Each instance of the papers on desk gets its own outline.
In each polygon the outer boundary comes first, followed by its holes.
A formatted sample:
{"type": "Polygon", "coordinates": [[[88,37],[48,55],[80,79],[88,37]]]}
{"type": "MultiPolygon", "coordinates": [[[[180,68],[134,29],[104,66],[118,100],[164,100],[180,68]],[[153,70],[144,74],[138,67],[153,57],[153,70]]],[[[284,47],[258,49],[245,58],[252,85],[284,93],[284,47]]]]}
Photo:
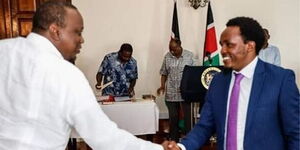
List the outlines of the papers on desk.
{"type": "Polygon", "coordinates": [[[116,97],[112,96],[108,95],[110,96],[99,96],[98,101],[111,101],[116,102],[127,101],[131,101],[129,100],[133,99],[128,96],[116,97]]]}
{"type": "Polygon", "coordinates": [[[142,98],[138,98],[126,96],[121,96],[117,97],[111,96],[97,96],[97,98],[98,102],[102,102],[102,104],[113,104],[115,102],[133,102],[142,101],[146,101],[150,100],[151,101],[155,101],[156,96],[149,94],[145,94],[147,95],[143,95],[142,98]]]}
{"type": "Polygon", "coordinates": [[[114,97],[115,102],[127,101],[131,101],[131,98],[128,96],[123,96],[121,97],[114,97]]]}
{"type": "Polygon", "coordinates": [[[102,102],[102,104],[113,104],[115,102],[123,102],[130,101],[133,99],[128,96],[117,97],[109,96],[100,96],[97,98],[98,102],[102,102]]]}
{"type": "Polygon", "coordinates": [[[112,96],[106,95],[108,96],[98,96],[98,99],[96,100],[101,101],[109,101],[113,102],[114,101],[114,97],[112,96]]]}

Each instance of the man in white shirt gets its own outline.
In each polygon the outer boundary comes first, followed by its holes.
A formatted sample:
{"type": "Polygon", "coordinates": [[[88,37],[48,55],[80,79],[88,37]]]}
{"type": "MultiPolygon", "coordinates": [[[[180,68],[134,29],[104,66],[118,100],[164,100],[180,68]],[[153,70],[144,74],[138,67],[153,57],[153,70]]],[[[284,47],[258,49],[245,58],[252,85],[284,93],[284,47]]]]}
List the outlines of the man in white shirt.
{"type": "Polygon", "coordinates": [[[81,34],[83,30],[83,20],[78,10],[71,4],[60,2],[48,2],[39,7],[33,18],[33,32],[29,34],[25,39],[21,37],[13,39],[9,39],[0,41],[0,62],[1,66],[0,73],[0,104],[0,150],[64,150],[66,146],[71,132],[71,128],[75,128],[79,134],[93,149],[98,150],[163,150],[163,146],[139,139],[124,130],[119,129],[115,123],[111,121],[103,112],[97,102],[88,82],[82,72],[67,60],[74,60],[80,51],[81,45],[84,41],[81,34]]]}
{"type": "Polygon", "coordinates": [[[216,132],[217,138],[217,146],[218,150],[300,150],[300,99],[299,91],[295,81],[295,75],[292,70],[286,69],[264,62],[257,57],[264,42],[264,36],[263,29],[257,21],[248,17],[237,17],[228,21],[226,29],[222,32],[220,40],[221,49],[224,65],[227,69],[214,77],[206,94],[205,104],[202,109],[200,118],[198,122],[187,136],[182,139],[181,144],[176,145],[175,142],[170,142],[169,146],[173,149],[192,150],[197,150],[204,145],[209,138],[216,132]]]}

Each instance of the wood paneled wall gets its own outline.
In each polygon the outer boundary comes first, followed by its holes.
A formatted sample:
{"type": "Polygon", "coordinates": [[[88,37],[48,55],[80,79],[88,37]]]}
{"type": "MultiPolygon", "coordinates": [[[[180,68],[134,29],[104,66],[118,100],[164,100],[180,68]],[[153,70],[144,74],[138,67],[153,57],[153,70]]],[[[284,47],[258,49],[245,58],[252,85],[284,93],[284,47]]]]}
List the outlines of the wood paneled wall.
{"type": "MultiPolygon", "coordinates": [[[[30,32],[32,28],[32,21],[33,15],[36,10],[37,7],[48,0],[1,0],[0,3],[0,39],[7,38],[9,38],[19,36],[27,36],[30,32]]],[[[71,0],[56,0],[59,1],[66,1],[71,2],[71,0]]]]}

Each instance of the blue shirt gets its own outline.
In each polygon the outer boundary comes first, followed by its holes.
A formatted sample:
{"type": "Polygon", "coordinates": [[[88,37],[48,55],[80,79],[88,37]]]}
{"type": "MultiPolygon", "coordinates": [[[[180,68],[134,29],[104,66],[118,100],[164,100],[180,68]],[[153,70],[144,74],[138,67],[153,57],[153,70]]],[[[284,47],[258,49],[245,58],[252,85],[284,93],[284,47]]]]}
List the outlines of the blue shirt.
{"type": "Polygon", "coordinates": [[[281,62],[280,58],[280,54],[279,49],[275,46],[269,44],[267,48],[263,49],[260,50],[259,54],[259,58],[266,62],[279,66],[280,66],[281,62]]]}
{"type": "Polygon", "coordinates": [[[128,90],[130,85],[130,81],[134,80],[138,78],[137,64],[136,60],[132,57],[131,58],[128,62],[122,64],[118,57],[118,53],[116,52],[112,52],[114,53],[107,54],[104,58],[99,68],[99,72],[103,75],[103,78],[104,84],[113,81],[113,82],[114,83],[107,87],[102,90],[102,95],[123,96],[127,96],[129,95],[128,90]]]}

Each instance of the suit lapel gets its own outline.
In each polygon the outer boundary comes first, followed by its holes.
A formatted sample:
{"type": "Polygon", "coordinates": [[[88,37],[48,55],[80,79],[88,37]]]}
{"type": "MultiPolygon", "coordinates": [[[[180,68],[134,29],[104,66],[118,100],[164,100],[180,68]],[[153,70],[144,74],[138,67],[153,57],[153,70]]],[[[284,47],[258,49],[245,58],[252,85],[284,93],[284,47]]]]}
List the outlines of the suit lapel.
{"type": "Polygon", "coordinates": [[[226,133],[225,132],[225,128],[226,116],[227,108],[228,94],[231,78],[232,73],[230,73],[233,71],[228,72],[224,74],[224,78],[221,80],[223,83],[219,85],[224,85],[222,88],[221,86],[219,92],[218,96],[219,94],[219,99],[221,100],[220,103],[220,113],[221,117],[220,118],[221,120],[222,134],[226,133]],[[224,90],[225,89],[227,90],[224,90]]]}
{"type": "Polygon", "coordinates": [[[248,135],[246,135],[249,131],[250,132],[252,121],[253,123],[253,118],[255,115],[255,108],[256,108],[258,103],[260,100],[259,98],[263,90],[263,86],[265,79],[265,73],[264,62],[263,62],[259,59],[256,66],[253,78],[253,81],[250,96],[247,113],[247,116],[245,129],[245,137],[248,135]]]}

